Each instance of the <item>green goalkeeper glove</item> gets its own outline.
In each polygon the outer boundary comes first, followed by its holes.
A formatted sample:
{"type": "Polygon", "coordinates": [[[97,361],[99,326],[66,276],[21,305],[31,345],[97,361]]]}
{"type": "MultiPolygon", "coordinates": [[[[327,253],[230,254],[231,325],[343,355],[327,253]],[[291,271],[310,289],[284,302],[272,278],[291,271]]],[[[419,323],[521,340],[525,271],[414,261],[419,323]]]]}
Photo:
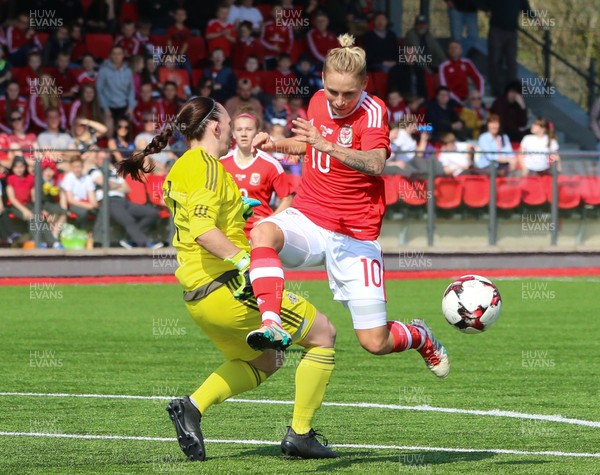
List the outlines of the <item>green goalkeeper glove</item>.
{"type": "Polygon", "coordinates": [[[246,300],[253,297],[253,293],[249,275],[250,261],[250,255],[246,250],[241,250],[233,257],[224,259],[224,261],[231,264],[238,269],[239,275],[234,284],[237,286],[233,292],[233,295],[236,300],[246,300]]]}
{"type": "Polygon", "coordinates": [[[243,207],[242,205],[243,212],[243,218],[247,221],[253,214],[253,208],[260,205],[261,203],[259,200],[243,196],[242,197],[243,207]]]}

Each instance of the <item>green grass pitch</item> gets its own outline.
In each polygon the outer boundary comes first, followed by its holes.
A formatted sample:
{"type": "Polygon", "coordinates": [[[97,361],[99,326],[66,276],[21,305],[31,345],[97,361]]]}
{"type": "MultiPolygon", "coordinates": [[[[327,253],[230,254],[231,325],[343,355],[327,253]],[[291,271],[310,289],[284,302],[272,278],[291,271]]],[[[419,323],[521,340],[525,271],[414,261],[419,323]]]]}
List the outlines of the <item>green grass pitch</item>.
{"type": "MultiPolygon", "coordinates": [[[[341,458],[323,461],[288,460],[281,457],[278,445],[207,442],[208,461],[200,464],[187,462],[174,439],[174,431],[165,411],[166,400],[88,398],[11,395],[0,395],[0,473],[55,474],[101,473],[106,474],[167,473],[244,474],[333,473],[380,474],[427,473],[440,474],[583,474],[600,473],[600,459],[532,454],[503,454],[473,450],[495,449],[599,453],[600,427],[530,419],[446,412],[410,410],[406,405],[488,411],[495,409],[532,414],[557,415],[587,421],[600,421],[598,366],[600,323],[594,297],[599,288],[596,280],[497,280],[503,300],[503,310],[497,325],[484,335],[463,335],[449,326],[440,314],[440,297],[448,282],[440,280],[387,281],[388,316],[406,322],[419,315],[425,318],[448,349],[452,368],[447,380],[436,380],[416,352],[375,358],[360,348],[352,332],[350,318],[342,306],[332,301],[326,282],[292,282],[291,286],[329,316],[338,329],[336,368],[325,398],[330,402],[400,405],[404,409],[323,406],[314,425],[326,435],[332,445],[345,444],[416,447],[420,449],[340,448],[341,458]],[[174,440],[83,439],[5,435],[9,432],[170,438],[174,440]],[[439,447],[470,449],[464,452],[440,452],[439,447]]],[[[0,288],[0,392],[165,396],[190,394],[222,360],[220,354],[187,315],[177,285],[110,285],[104,286],[38,285],[0,288]]],[[[206,439],[280,441],[291,418],[291,405],[226,402],[207,411],[202,426],[206,439]]],[[[301,352],[292,348],[284,367],[261,387],[237,397],[246,399],[290,401],[294,392],[294,371],[301,352]]]]}

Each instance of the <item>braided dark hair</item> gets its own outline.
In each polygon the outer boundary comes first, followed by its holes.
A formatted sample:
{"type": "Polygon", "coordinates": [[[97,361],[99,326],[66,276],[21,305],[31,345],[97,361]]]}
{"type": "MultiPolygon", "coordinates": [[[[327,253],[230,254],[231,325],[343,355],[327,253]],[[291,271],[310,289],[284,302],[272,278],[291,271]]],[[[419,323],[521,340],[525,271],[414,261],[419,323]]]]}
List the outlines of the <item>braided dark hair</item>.
{"type": "Polygon", "coordinates": [[[154,163],[145,163],[146,156],[161,152],[168,144],[176,129],[189,141],[193,139],[201,140],[210,121],[219,121],[219,112],[214,99],[205,97],[194,97],[185,103],[173,122],[166,124],[162,131],[145,147],[143,151],[134,153],[131,158],[121,161],[117,166],[118,173],[124,177],[129,176],[136,181],[143,181],[143,174],[151,173],[155,167],[154,163]]]}

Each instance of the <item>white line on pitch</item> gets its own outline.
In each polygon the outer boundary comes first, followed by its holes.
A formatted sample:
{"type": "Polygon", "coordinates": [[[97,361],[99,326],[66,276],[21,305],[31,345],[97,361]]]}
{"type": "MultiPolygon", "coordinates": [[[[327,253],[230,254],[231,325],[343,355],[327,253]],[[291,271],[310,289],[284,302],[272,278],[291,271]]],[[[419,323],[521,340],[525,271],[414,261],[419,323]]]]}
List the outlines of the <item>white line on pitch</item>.
{"type": "MultiPolygon", "coordinates": [[[[532,456],[570,457],[589,458],[600,458],[600,453],[586,453],[551,451],[524,451],[508,449],[480,449],[416,446],[377,445],[363,444],[331,444],[330,447],[343,448],[368,449],[379,450],[407,450],[439,452],[484,453],[489,453],[532,456]]],[[[176,438],[139,436],[94,435],[80,434],[40,433],[14,432],[0,432],[0,436],[48,437],[53,438],[81,439],[90,440],[120,440],[143,441],[170,442],[176,442],[176,438]]],[[[204,439],[208,443],[248,445],[280,445],[277,441],[225,439],[204,439]]]]}
{"type": "MultiPolygon", "coordinates": [[[[415,406],[406,406],[390,404],[323,402],[323,406],[338,407],[365,408],[396,410],[449,413],[495,417],[501,417],[536,420],[569,424],[600,428],[600,422],[569,418],[559,415],[532,414],[495,409],[491,410],[477,410],[437,407],[425,405],[415,406]]],[[[85,398],[118,399],[161,400],[168,401],[175,397],[127,395],[89,394],[47,393],[19,392],[0,392],[0,396],[41,397],[66,397],[85,398]]],[[[231,398],[225,402],[238,403],[284,405],[293,405],[294,401],[276,400],[260,400],[231,398]]]]}

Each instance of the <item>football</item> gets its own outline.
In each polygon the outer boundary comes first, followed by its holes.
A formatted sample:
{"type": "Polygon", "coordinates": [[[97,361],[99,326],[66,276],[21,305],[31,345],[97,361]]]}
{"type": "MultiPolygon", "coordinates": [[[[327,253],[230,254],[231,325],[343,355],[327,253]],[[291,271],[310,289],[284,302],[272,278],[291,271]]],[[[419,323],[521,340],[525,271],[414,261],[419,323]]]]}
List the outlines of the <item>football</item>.
{"type": "Polygon", "coordinates": [[[459,278],[448,286],[444,293],[442,301],[442,311],[448,323],[460,331],[466,333],[480,333],[489,329],[497,320],[500,314],[502,301],[497,287],[487,278],[477,275],[466,275],[459,278]]]}

